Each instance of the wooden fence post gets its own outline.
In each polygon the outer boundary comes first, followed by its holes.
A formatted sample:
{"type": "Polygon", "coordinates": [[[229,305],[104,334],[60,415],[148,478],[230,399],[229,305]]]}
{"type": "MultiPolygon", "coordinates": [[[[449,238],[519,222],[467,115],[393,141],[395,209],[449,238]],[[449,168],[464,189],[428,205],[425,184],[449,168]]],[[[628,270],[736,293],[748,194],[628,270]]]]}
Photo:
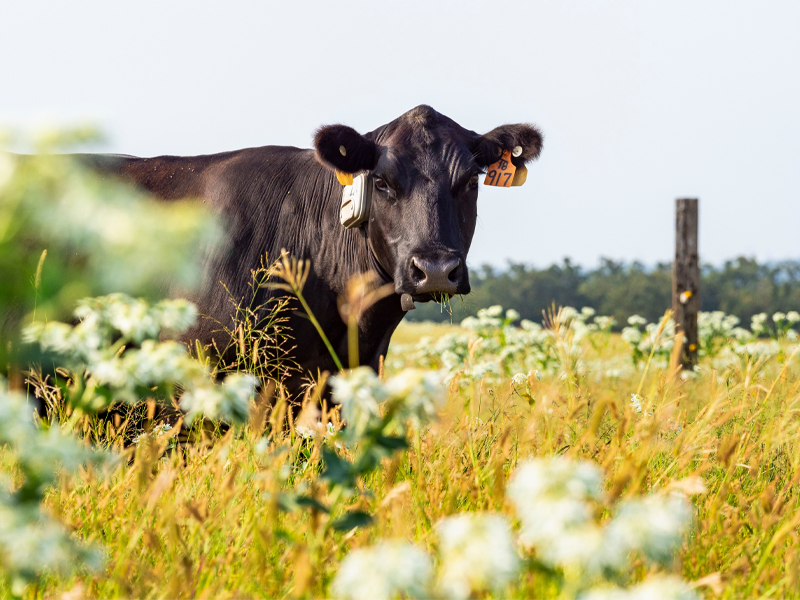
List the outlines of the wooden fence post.
{"type": "Polygon", "coordinates": [[[682,331],[684,335],[684,348],[680,358],[684,369],[690,369],[697,363],[698,339],[698,315],[700,304],[700,275],[698,249],[698,198],[678,198],[676,202],[676,235],[675,258],[673,266],[673,305],[674,317],[678,331],[682,331]]]}

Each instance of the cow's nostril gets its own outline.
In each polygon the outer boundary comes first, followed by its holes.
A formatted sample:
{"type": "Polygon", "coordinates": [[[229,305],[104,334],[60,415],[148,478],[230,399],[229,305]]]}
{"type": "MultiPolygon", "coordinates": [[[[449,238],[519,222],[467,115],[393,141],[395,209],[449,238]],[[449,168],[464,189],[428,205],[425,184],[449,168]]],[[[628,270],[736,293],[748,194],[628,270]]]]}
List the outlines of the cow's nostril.
{"type": "Polygon", "coordinates": [[[448,274],[448,280],[456,285],[458,282],[459,274],[461,263],[461,259],[458,259],[455,265],[452,269],[448,274]]]}
{"type": "Polygon", "coordinates": [[[411,263],[411,275],[414,281],[418,283],[424,281],[427,276],[424,270],[418,265],[416,258],[412,258],[411,263]]]}

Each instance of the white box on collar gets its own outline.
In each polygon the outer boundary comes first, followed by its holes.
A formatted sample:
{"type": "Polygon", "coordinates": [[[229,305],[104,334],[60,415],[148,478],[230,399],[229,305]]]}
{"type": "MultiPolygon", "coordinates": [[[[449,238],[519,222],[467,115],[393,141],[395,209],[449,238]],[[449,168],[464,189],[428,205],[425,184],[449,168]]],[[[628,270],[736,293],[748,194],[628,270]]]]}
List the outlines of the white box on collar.
{"type": "Polygon", "coordinates": [[[340,221],[345,228],[350,228],[357,227],[367,220],[369,213],[373,186],[371,178],[369,178],[367,174],[363,173],[353,177],[353,185],[347,185],[343,187],[343,193],[340,211],[340,221]]]}

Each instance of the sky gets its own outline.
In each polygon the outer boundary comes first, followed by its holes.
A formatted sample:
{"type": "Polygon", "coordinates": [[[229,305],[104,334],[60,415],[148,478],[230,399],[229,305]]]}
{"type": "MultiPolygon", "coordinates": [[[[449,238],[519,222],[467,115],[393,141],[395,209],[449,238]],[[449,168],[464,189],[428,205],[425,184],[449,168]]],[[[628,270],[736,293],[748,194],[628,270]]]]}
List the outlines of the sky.
{"type": "Polygon", "coordinates": [[[478,225],[468,263],[502,266],[509,261],[545,266],[568,257],[583,266],[594,267],[602,257],[648,264],[671,260],[674,250],[674,205],[677,197],[699,197],[701,261],[717,264],[744,254],[762,260],[800,259],[800,1],[745,2],[734,0],[473,2],[469,1],[341,2],[324,1],[290,2],[105,2],[21,0],[0,4],[0,126],[28,132],[43,126],[94,122],[107,133],[107,142],[97,150],[146,156],[203,154],[273,144],[310,147],[314,131],[322,124],[344,123],[366,133],[424,102],[470,129],[483,133],[503,123],[532,122],[545,133],[544,149],[522,188],[480,190],[478,225]]]}

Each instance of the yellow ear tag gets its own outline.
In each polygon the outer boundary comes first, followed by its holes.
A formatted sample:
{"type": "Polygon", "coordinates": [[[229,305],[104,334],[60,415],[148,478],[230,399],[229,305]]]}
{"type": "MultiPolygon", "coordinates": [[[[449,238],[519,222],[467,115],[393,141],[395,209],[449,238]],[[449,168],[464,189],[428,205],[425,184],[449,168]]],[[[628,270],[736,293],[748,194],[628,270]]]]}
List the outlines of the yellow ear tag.
{"type": "Polygon", "coordinates": [[[501,157],[495,164],[489,165],[484,183],[486,185],[498,187],[510,187],[514,179],[516,168],[511,161],[511,152],[507,150],[502,153],[501,157]]]}
{"type": "Polygon", "coordinates": [[[518,168],[517,168],[512,181],[512,186],[521,186],[526,182],[528,170],[524,165],[518,168]]]}
{"type": "Polygon", "coordinates": [[[344,173],[339,171],[335,171],[337,178],[341,185],[345,186],[346,185],[353,185],[354,177],[353,179],[353,174],[349,173],[344,173]]]}

